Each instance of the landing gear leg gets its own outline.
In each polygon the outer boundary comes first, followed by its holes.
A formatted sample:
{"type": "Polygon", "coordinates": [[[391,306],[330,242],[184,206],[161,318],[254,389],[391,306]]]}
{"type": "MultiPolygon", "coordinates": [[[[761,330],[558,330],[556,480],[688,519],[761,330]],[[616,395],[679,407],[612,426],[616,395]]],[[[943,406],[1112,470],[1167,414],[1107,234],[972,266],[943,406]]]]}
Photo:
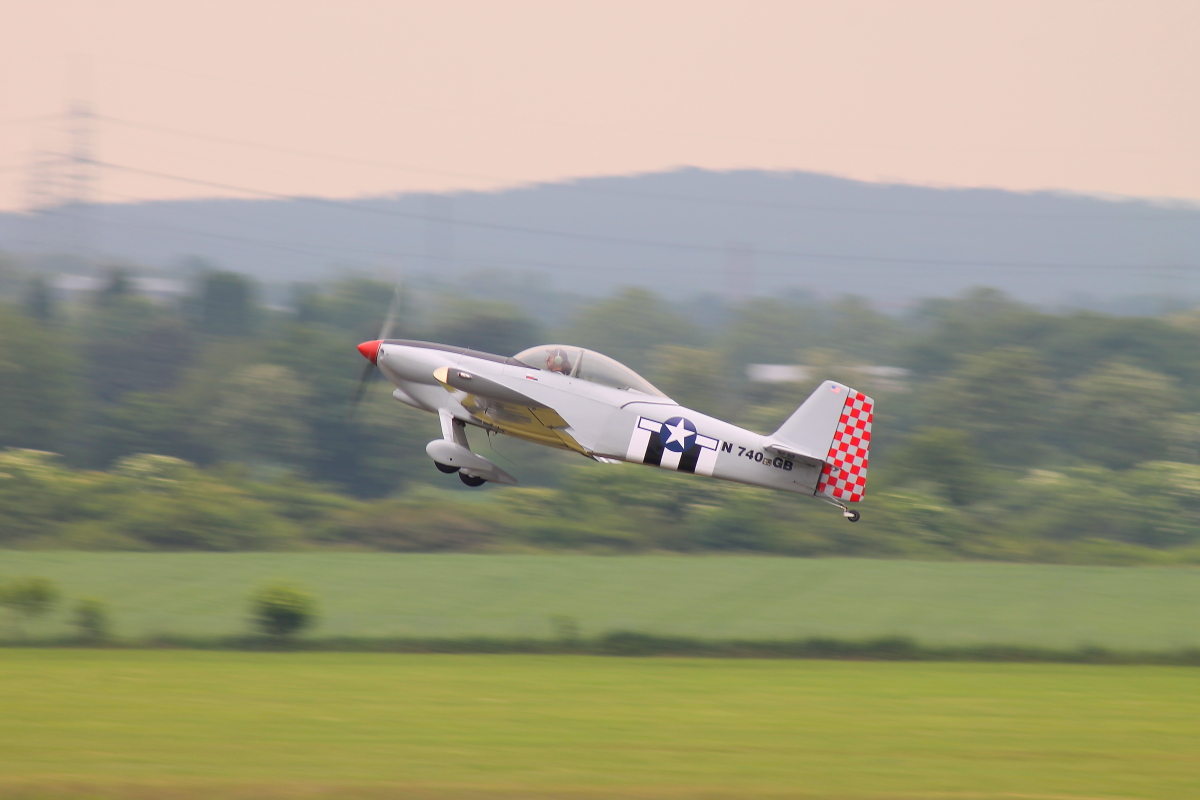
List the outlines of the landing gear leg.
{"type": "Polygon", "coordinates": [[[861,517],[858,511],[849,509],[845,504],[837,500],[824,498],[820,498],[827,502],[836,506],[841,510],[844,518],[851,522],[857,522],[861,517]]]}
{"type": "Polygon", "coordinates": [[[860,513],[856,510],[851,510],[844,504],[840,502],[835,502],[841,510],[844,518],[853,523],[859,521],[860,517],[860,513]]]}

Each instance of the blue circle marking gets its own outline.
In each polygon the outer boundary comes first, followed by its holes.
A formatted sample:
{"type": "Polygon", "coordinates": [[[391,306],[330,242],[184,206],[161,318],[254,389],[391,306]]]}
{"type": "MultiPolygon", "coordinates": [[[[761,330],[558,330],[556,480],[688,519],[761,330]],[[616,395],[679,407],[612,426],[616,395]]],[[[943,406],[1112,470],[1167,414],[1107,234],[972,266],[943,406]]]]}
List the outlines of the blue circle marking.
{"type": "Polygon", "coordinates": [[[664,447],[668,450],[675,452],[682,452],[689,448],[695,441],[697,430],[696,426],[689,420],[682,417],[674,417],[663,423],[659,434],[664,447]]]}

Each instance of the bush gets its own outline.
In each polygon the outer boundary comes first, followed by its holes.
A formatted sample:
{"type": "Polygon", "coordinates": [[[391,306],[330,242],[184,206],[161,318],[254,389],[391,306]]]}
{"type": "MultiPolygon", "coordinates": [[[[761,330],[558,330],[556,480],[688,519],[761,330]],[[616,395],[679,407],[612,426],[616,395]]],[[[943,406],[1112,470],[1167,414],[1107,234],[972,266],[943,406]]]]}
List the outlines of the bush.
{"type": "Polygon", "coordinates": [[[577,619],[573,616],[558,614],[549,616],[549,620],[554,633],[554,638],[562,643],[577,644],[581,639],[580,627],[577,619]]]}
{"type": "Polygon", "coordinates": [[[316,605],[314,595],[304,590],[288,584],[277,583],[262,587],[251,596],[250,600],[254,622],[261,632],[267,635],[277,637],[289,637],[312,625],[316,618],[316,605]]]}
{"type": "Polygon", "coordinates": [[[109,637],[111,630],[110,620],[107,606],[103,601],[93,598],[82,598],[74,605],[74,623],[79,630],[83,638],[94,640],[104,640],[109,637]]]}
{"type": "Polygon", "coordinates": [[[6,584],[0,585],[0,605],[8,608],[16,614],[29,620],[47,613],[58,601],[60,595],[56,585],[47,578],[29,577],[16,579],[6,584]]]}

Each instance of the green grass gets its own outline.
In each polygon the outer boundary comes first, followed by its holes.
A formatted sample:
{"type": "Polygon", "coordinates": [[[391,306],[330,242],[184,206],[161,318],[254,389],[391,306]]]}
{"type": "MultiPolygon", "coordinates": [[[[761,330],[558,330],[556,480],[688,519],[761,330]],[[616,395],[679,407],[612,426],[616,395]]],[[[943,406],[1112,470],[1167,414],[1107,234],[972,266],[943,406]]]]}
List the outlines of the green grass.
{"type": "MultiPolygon", "coordinates": [[[[573,555],[417,555],[369,553],[101,553],[0,551],[0,576],[39,575],[55,579],[68,597],[96,596],[111,604],[117,634],[128,638],[164,633],[192,636],[230,635],[247,631],[245,597],[255,587],[273,578],[295,581],[318,593],[323,614],[315,634],[342,636],[449,636],[544,637],[552,635],[551,615],[574,617],[585,637],[618,630],[718,639],[792,639],[823,636],[855,641],[882,636],[907,636],[929,645],[1007,644],[1065,649],[1089,644],[1121,650],[1162,650],[1200,646],[1200,569],[1184,567],[1099,567],[751,557],[616,557],[573,555]]],[[[69,633],[68,614],[63,611],[29,629],[40,636],[69,633]]]]}
{"type": "Polygon", "coordinates": [[[1200,791],[1200,670],[1164,667],[619,659],[560,656],[482,656],[218,653],[185,651],[10,650],[0,651],[0,791],[5,798],[273,798],[624,797],[999,798],[1198,797],[1200,791]]]}

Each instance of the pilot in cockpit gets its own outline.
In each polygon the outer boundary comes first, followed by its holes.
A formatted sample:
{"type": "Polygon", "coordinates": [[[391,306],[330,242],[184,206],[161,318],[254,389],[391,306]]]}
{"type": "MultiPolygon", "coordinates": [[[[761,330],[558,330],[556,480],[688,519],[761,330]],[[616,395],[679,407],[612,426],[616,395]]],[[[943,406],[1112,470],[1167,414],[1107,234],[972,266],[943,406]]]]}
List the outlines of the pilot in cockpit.
{"type": "Polygon", "coordinates": [[[572,368],[566,352],[563,348],[555,348],[547,353],[546,370],[562,374],[570,375],[572,368]]]}

